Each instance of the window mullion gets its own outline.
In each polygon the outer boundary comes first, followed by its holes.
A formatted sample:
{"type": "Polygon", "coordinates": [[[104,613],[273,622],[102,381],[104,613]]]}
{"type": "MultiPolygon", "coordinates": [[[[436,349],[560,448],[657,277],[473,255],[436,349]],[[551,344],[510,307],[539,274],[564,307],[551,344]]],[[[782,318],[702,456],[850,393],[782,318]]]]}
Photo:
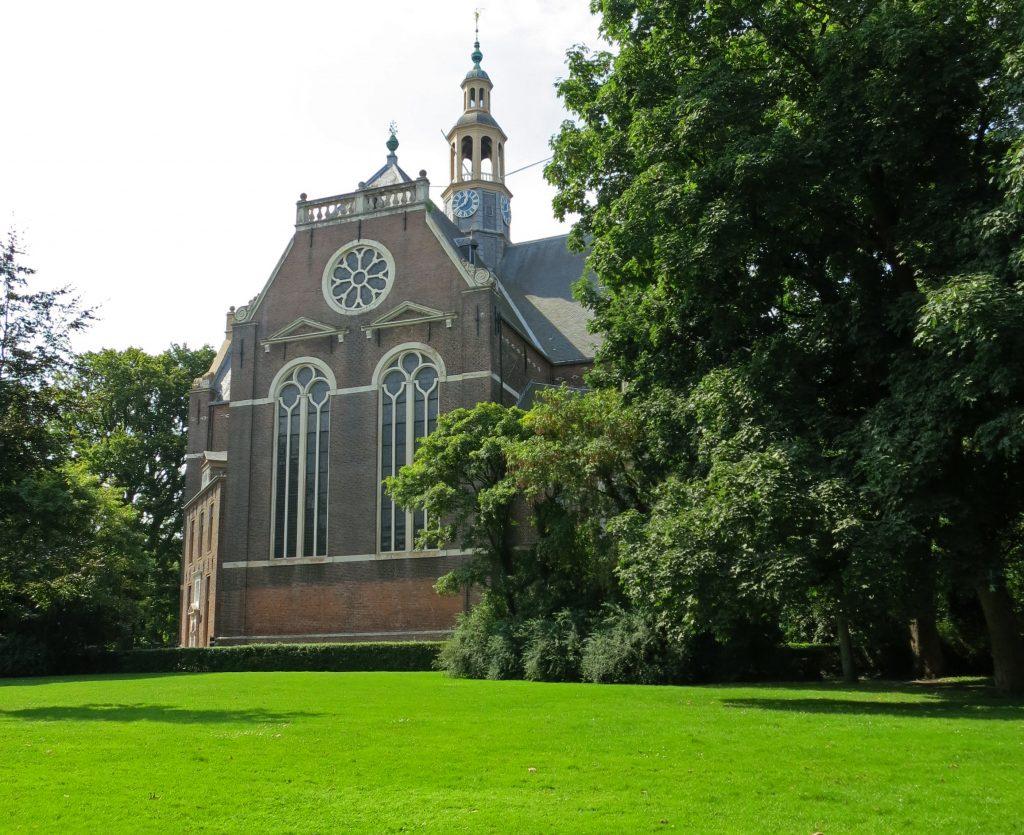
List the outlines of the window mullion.
{"type": "Polygon", "coordinates": [[[288,551],[288,506],[289,502],[291,469],[290,465],[291,437],[291,410],[286,408],[285,417],[286,423],[284,460],[284,488],[283,492],[284,510],[282,517],[282,523],[283,533],[281,558],[287,557],[288,551]]]}
{"type": "MultiPolygon", "coordinates": [[[[391,411],[392,418],[390,431],[391,435],[391,475],[394,476],[397,472],[396,461],[397,463],[397,411],[398,397],[392,398],[391,411]]],[[[389,551],[395,551],[396,532],[395,523],[396,522],[397,504],[392,498],[390,501],[391,531],[390,536],[389,551]]]]}
{"type": "MultiPolygon", "coordinates": [[[[411,463],[414,452],[415,438],[415,383],[412,379],[406,382],[406,440],[404,465],[411,463]]],[[[412,511],[403,508],[406,520],[406,550],[414,550],[413,540],[415,536],[414,524],[412,511]]]]}
{"type": "Polygon", "coordinates": [[[300,396],[299,407],[298,441],[299,447],[297,474],[298,483],[297,490],[296,537],[296,547],[295,554],[298,558],[304,555],[303,543],[305,530],[304,517],[305,513],[306,469],[307,465],[306,458],[308,415],[308,395],[304,393],[300,396]]]}
{"type": "Polygon", "coordinates": [[[318,514],[320,449],[320,406],[314,409],[313,416],[315,423],[315,430],[313,470],[313,519],[312,530],[313,540],[312,555],[317,555],[318,547],[318,514]]]}

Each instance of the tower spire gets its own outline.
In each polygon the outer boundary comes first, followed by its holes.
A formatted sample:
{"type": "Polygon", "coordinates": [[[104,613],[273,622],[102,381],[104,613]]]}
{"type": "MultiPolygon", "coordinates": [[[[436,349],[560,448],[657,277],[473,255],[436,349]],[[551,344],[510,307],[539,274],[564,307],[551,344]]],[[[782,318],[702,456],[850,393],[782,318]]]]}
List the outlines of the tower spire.
{"type": "Polygon", "coordinates": [[[512,195],[505,184],[505,144],[508,138],[492,114],[492,97],[493,83],[488,74],[481,66],[483,55],[480,48],[479,23],[481,8],[474,9],[474,41],[471,56],[473,64],[461,82],[463,113],[446,135],[450,156],[450,182],[441,195],[447,216],[465,233],[472,233],[480,247],[478,254],[484,263],[497,264],[508,241],[511,218],[510,201],[512,195]]]}
{"type": "Polygon", "coordinates": [[[475,30],[474,50],[470,57],[474,63],[474,69],[480,69],[480,63],[483,57],[481,50],[480,52],[479,31],[479,20],[481,9],[478,8],[474,10],[475,30]]]}

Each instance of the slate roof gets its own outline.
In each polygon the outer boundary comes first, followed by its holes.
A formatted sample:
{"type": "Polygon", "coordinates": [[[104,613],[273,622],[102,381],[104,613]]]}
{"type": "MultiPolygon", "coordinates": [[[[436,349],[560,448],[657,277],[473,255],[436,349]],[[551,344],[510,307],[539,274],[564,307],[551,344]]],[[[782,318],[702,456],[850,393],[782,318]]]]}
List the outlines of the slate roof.
{"type": "Polygon", "coordinates": [[[566,234],[507,246],[497,271],[501,283],[539,342],[539,346],[553,363],[569,363],[593,359],[599,338],[586,329],[592,315],[572,297],[571,287],[584,273],[586,255],[568,250],[566,234]]]}
{"type": "MultiPolygon", "coordinates": [[[[601,339],[587,331],[587,324],[593,316],[573,298],[571,287],[584,273],[586,255],[569,251],[566,235],[506,245],[503,258],[494,270],[505,293],[498,293],[498,307],[504,319],[519,328],[552,363],[574,363],[593,359],[601,339]]],[[[461,230],[441,211],[434,211],[432,217],[440,229],[463,258],[468,257],[465,245],[470,236],[461,230]]]]}

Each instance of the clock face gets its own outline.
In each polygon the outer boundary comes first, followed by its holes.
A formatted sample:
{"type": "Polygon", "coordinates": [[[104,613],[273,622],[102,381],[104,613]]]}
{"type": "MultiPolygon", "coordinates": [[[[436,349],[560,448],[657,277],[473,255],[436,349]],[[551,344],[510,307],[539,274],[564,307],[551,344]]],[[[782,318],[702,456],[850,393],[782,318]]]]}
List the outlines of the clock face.
{"type": "Polygon", "coordinates": [[[479,194],[475,191],[467,190],[462,190],[455,193],[452,204],[453,215],[464,219],[471,216],[477,211],[480,200],[479,194]]]}
{"type": "Polygon", "coordinates": [[[510,202],[507,196],[501,194],[500,199],[500,212],[506,226],[509,226],[511,218],[510,202]]]}

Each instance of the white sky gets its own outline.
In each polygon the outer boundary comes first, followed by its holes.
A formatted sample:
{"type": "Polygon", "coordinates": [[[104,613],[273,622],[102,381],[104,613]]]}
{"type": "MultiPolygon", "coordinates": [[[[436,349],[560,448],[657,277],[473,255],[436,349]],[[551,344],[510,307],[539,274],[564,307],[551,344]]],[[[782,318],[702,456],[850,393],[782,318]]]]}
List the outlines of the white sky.
{"type": "MultiPolygon", "coordinates": [[[[443,134],[462,113],[460,81],[472,64],[473,10],[481,0],[307,0],[301,3],[227,2],[60,2],[4,0],[0,65],[6,122],[0,134],[0,233],[16,227],[41,284],[73,283],[89,304],[99,305],[101,321],[75,344],[80,349],[136,345],[155,352],[174,342],[219,344],[227,307],[243,304],[261,288],[293,231],[295,202],[302,191],[315,198],[353,190],[385,161],[388,121],[399,123],[399,163],[413,177],[425,167],[437,202],[449,168],[443,134]]],[[[565,116],[552,85],[566,74],[564,52],[573,43],[597,44],[596,23],[585,0],[490,0],[481,13],[482,64],[495,84],[493,113],[509,137],[506,166],[510,170],[549,156],[548,141],[565,116]]],[[[514,239],[526,240],[567,231],[550,212],[552,193],[538,166],[511,176],[514,239]]]]}

